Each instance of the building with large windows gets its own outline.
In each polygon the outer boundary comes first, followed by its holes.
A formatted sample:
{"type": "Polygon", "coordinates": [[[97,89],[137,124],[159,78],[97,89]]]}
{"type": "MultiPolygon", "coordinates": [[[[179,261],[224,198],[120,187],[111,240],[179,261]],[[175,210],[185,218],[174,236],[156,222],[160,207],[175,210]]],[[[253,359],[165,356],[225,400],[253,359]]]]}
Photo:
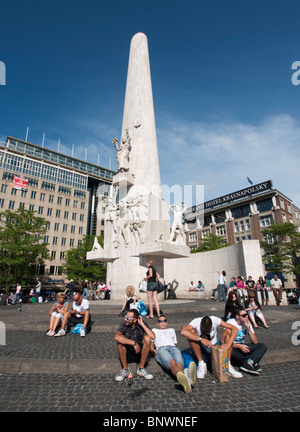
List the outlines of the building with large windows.
{"type": "Polygon", "coordinates": [[[246,188],[189,208],[185,212],[184,216],[187,235],[187,243],[191,249],[196,249],[201,243],[204,238],[210,233],[220,236],[222,239],[232,245],[244,240],[264,240],[262,230],[273,222],[278,223],[290,222],[300,228],[300,209],[291,202],[293,201],[277,189],[273,189],[272,183],[270,180],[259,184],[250,186],[246,188]]]}
{"type": "Polygon", "coordinates": [[[113,171],[62,154],[9,136],[5,143],[0,146],[0,212],[7,209],[15,210],[21,207],[34,211],[48,221],[44,242],[47,243],[52,261],[46,262],[43,268],[38,269],[38,274],[60,275],[65,254],[68,249],[78,246],[85,234],[99,235],[104,229],[104,214],[107,197],[111,194],[113,171]]]}

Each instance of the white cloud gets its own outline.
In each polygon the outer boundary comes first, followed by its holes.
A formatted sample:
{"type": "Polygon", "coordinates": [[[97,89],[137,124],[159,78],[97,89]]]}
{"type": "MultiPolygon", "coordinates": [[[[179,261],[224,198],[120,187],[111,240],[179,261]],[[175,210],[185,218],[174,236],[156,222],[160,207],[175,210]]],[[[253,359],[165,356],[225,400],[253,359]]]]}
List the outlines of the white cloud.
{"type": "Polygon", "coordinates": [[[295,205],[300,206],[300,196],[299,185],[300,181],[299,164],[300,123],[290,116],[282,114],[262,120],[259,124],[253,125],[236,121],[216,121],[212,123],[189,121],[178,119],[172,120],[168,118],[164,120],[163,126],[157,128],[162,184],[205,184],[205,201],[248,186],[247,175],[255,184],[270,178],[273,182],[273,187],[279,190],[293,200],[295,205]]]}

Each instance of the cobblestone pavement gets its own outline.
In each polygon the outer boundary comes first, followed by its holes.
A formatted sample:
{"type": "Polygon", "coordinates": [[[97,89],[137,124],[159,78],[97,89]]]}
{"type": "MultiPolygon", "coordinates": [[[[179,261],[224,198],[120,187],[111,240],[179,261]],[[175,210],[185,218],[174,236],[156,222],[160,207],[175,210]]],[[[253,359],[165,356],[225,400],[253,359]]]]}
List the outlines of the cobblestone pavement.
{"type": "MultiPolygon", "coordinates": [[[[264,312],[271,329],[258,328],[256,332],[259,340],[267,344],[268,350],[262,363],[263,371],[258,377],[244,374],[242,379],[230,379],[229,383],[220,383],[210,374],[203,380],[198,380],[191,395],[186,395],[176,381],[166,373],[151,358],[148,369],[154,374],[154,379],[150,381],[137,377],[135,367],[133,385],[129,387],[126,381],[119,383],[113,379],[120,368],[113,336],[122,318],[118,316],[120,306],[106,301],[90,304],[94,324],[91,332],[84,338],[70,334],[60,338],[50,338],[46,336],[48,321],[48,314],[51,304],[24,305],[21,312],[16,306],[0,308],[0,320],[6,325],[6,345],[0,345],[0,412],[55,412],[142,413],[149,413],[246,412],[293,412],[300,411],[300,356],[299,337],[296,332],[300,329],[300,309],[296,306],[264,308],[264,312]],[[79,367],[72,373],[65,373],[65,363],[75,364],[79,367]]],[[[174,327],[177,332],[179,349],[187,348],[187,341],[179,334],[181,328],[193,318],[206,314],[222,316],[225,305],[203,300],[192,302],[169,301],[162,304],[162,308],[169,320],[169,327],[174,327]]],[[[149,320],[151,326],[155,325],[156,320],[149,320]]]]}

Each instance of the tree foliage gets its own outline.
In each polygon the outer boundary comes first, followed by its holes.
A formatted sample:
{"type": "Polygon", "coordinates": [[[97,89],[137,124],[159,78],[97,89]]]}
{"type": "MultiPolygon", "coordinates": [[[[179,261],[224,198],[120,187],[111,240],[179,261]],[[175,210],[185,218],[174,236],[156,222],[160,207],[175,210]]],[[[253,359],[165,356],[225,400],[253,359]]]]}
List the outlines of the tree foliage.
{"type": "Polygon", "coordinates": [[[34,275],[36,270],[35,266],[38,264],[42,265],[45,259],[49,259],[49,254],[46,243],[41,242],[46,231],[46,227],[47,221],[43,218],[35,216],[35,212],[21,208],[15,211],[7,210],[0,213],[0,283],[5,283],[6,285],[20,283],[26,283],[29,277],[34,275]]]}
{"type": "MultiPolygon", "coordinates": [[[[78,246],[67,251],[65,258],[65,263],[62,270],[67,275],[68,279],[72,279],[77,282],[81,282],[86,279],[90,281],[93,280],[106,280],[106,264],[88,260],[86,258],[86,253],[92,250],[95,236],[89,235],[84,237],[82,241],[78,246]]],[[[101,236],[97,237],[99,243],[103,248],[103,233],[101,236]]]]}
{"type": "Polygon", "coordinates": [[[225,241],[220,236],[209,233],[202,241],[201,245],[197,248],[193,250],[191,250],[191,253],[205,252],[206,251],[214,250],[229,246],[229,244],[225,241]]]}
{"type": "Polygon", "coordinates": [[[265,250],[265,254],[263,258],[264,263],[268,264],[268,270],[276,272],[292,272],[295,274],[300,274],[300,269],[299,258],[297,261],[297,257],[300,253],[300,234],[296,226],[291,223],[274,224],[274,223],[268,227],[263,229],[262,232],[264,239],[261,243],[261,247],[265,250]]]}

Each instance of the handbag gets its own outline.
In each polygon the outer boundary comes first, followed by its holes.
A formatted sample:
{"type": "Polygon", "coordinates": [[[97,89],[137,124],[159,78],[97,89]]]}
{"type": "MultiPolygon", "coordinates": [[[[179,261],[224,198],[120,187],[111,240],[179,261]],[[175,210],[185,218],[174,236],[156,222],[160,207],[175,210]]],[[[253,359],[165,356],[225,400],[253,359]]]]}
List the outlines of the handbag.
{"type": "Polygon", "coordinates": [[[143,280],[142,280],[139,285],[139,291],[142,292],[147,292],[147,281],[143,280]]]}
{"type": "Polygon", "coordinates": [[[157,280],[157,293],[160,293],[165,290],[165,286],[158,278],[157,280]]]}

